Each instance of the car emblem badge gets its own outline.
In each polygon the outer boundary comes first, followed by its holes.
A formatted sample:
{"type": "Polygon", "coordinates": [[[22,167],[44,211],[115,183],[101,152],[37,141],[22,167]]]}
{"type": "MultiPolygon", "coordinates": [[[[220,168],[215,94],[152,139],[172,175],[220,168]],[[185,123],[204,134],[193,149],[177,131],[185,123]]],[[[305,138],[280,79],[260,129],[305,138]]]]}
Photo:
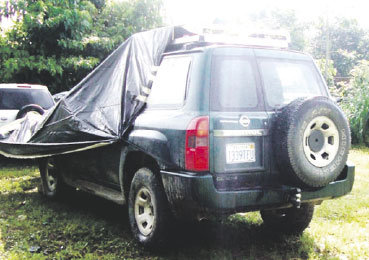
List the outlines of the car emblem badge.
{"type": "Polygon", "coordinates": [[[250,119],[246,116],[241,116],[239,120],[239,122],[242,126],[246,128],[248,127],[250,123],[250,119]]]}

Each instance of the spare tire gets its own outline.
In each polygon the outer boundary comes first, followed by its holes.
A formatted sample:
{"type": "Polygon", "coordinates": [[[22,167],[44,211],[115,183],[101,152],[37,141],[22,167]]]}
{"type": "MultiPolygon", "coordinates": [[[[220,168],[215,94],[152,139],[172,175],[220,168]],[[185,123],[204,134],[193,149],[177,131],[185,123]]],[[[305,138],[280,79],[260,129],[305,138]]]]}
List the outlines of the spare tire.
{"type": "Polygon", "coordinates": [[[42,107],[36,104],[30,104],[22,107],[18,112],[16,116],[16,119],[19,119],[24,117],[27,113],[31,112],[35,112],[41,115],[45,114],[44,113],[44,111],[42,107]]]}
{"type": "Polygon", "coordinates": [[[325,186],[336,179],[342,171],[346,163],[351,141],[349,126],[346,118],[340,108],[327,97],[314,97],[312,98],[301,98],[294,101],[282,109],[276,118],[273,133],[273,147],[277,157],[276,161],[286,184],[293,185],[299,187],[311,187],[316,188],[325,186]]]}

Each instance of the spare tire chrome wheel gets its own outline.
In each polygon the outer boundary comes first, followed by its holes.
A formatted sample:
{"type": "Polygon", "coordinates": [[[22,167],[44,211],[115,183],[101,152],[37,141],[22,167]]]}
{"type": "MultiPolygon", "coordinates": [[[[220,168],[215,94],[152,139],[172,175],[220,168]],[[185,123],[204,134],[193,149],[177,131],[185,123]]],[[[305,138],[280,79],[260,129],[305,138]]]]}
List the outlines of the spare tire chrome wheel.
{"type": "Polygon", "coordinates": [[[339,147],[339,133],[336,125],[332,120],[325,116],[320,116],[315,118],[309,123],[304,132],[303,141],[304,139],[304,152],[306,157],[310,163],[317,167],[324,167],[328,165],[333,161],[337,154],[339,147]]]}
{"type": "Polygon", "coordinates": [[[281,109],[277,114],[274,122],[273,131],[273,141],[274,151],[278,151],[276,162],[280,171],[284,184],[304,188],[319,188],[328,185],[330,182],[335,181],[345,167],[351,142],[348,122],[340,108],[327,97],[320,96],[309,98],[300,98],[295,100],[281,109]]]}

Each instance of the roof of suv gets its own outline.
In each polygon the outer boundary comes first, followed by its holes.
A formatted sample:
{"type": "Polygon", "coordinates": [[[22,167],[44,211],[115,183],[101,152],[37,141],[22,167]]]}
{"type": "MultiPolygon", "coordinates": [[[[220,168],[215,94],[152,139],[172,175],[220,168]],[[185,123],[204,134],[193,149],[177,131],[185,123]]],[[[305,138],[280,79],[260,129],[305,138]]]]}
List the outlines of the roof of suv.
{"type": "MultiPolygon", "coordinates": [[[[181,49],[171,50],[169,51],[164,53],[164,57],[166,55],[178,54],[182,54],[194,52],[200,52],[204,51],[208,49],[229,48],[245,48],[254,49],[259,55],[263,56],[265,55],[262,55],[263,50],[267,51],[271,51],[271,52],[275,51],[275,53],[285,53],[289,55],[289,56],[300,57],[300,58],[305,57],[302,59],[310,59],[311,57],[310,55],[300,51],[292,50],[284,48],[280,48],[264,46],[243,45],[243,44],[214,43],[212,44],[208,44],[200,45],[202,44],[195,45],[197,44],[191,45],[193,44],[187,45],[189,46],[183,45],[181,49]]],[[[269,52],[268,57],[271,53],[269,52]]],[[[274,56],[276,55],[272,55],[270,56],[274,56]]]]}
{"type": "Polygon", "coordinates": [[[49,89],[45,86],[44,85],[30,84],[24,83],[26,84],[20,83],[2,83],[1,85],[0,83],[0,88],[14,88],[12,89],[19,88],[38,89],[42,89],[46,90],[49,89]]]}

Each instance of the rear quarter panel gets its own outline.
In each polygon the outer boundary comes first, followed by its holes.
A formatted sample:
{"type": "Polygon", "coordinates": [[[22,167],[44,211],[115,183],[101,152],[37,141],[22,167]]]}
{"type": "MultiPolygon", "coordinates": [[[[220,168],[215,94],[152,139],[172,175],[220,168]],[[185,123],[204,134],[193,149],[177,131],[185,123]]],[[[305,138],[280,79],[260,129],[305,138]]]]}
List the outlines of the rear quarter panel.
{"type": "Polygon", "coordinates": [[[134,124],[134,128],[128,137],[128,141],[151,156],[156,159],[162,169],[171,170],[183,170],[185,165],[185,144],[186,130],[189,124],[192,119],[199,116],[208,115],[209,111],[209,94],[208,89],[209,81],[208,60],[207,52],[196,52],[187,54],[192,57],[187,83],[186,96],[182,106],[178,107],[152,107],[148,106],[142,114],[138,116],[134,124]]]}
{"type": "Polygon", "coordinates": [[[16,118],[16,116],[19,110],[0,110],[0,127],[9,123],[15,120],[16,118]]]}

